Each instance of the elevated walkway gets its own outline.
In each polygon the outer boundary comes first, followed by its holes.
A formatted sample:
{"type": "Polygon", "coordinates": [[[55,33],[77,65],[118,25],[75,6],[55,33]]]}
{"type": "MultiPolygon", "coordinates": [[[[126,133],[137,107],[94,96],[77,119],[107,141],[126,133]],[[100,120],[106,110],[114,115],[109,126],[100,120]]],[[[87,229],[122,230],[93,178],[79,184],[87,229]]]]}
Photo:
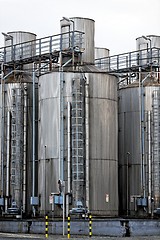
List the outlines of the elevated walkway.
{"type": "Polygon", "coordinates": [[[83,41],[83,37],[84,33],[82,32],[76,31],[72,32],[62,33],[64,34],[59,34],[34,40],[12,45],[6,46],[2,48],[0,48],[0,61],[4,63],[4,66],[17,68],[17,66],[22,65],[34,63],[41,65],[41,63],[50,63],[50,65],[53,63],[58,63],[59,59],[60,53],[64,56],[70,56],[74,59],[72,60],[73,62],[77,56],[80,60],[81,53],[85,50],[82,47],[83,41]]]}
{"type": "Polygon", "coordinates": [[[138,72],[140,67],[143,70],[148,69],[149,71],[151,67],[158,68],[156,67],[160,67],[160,48],[151,48],[151,52],[150,49],[144,49],[137,51],[130,52],[112,56],[108,57],[100,58],[95,60],[95,62],[96,66],[97,66],[104,70],[108,73],[119,73],[119,74],[123,73],[134,72],[138,72]]]}

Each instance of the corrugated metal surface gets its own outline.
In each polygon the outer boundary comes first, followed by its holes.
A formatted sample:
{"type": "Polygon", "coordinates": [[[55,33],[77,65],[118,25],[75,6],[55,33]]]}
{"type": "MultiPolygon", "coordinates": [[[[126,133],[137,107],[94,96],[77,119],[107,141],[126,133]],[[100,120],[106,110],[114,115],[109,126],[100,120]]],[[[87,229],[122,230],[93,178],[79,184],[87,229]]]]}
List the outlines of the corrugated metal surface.
{"type": "MultiPolygon", "coordinates": [[[[132,198],[138,196],[143,196],[143,191],[141,187],[141,153],[140,126],[140,122],[139,99],[140,101],[139,92],[139,86],[135,84],[119,90],[119,162],[120,166],[119,171],[119,182],[120,190],[119,188],[120,196],[120,208],[122,211],[122,213],[126,213],[127,209],[127,190],[128,192],[129,210],[132,214],[136,214],[134,210],[135,210],[135,203],[132,198]],[[128,190],[127,187],[127,168],[128,170],[128,190]],[[128,168],[127,165],[127,160],[128,162],[128,168]]],[[[148,119],[147,115],[150,110],[153,115],[153,94],[155,90],[159,92],[160,88],[158,84],[148,84],[146,83],[144,87],[144,129],[145,167],[145,192],[148,197],[148,177],[149,179],[148,170],[148,119]]],[[[154,174],[156,174],[154,171],[154,155],[152,151],[152,193],[154,198],[154,174]]],[[[151,135],[152,141],[152,150],[155,144],[153,140],[154,134],[154,123],[152,118],[152,131],[151,135]]]]}
{"type": "MultiPolygon", "coordinates": [[[[94,214],[111,215],[118,215],[118,177],[117,136],[118,132],[117,127],[117,79],[118,78],[101,73],[85,73],[85,77],[89,79],[89,125],[90,137],[89,141],[90,153],[89,163],[90,193],[90,209],[94,214]]],[[[49,196],[51,193],[59,191],[58,187],[59,173],[59,97],[59,80],[60,76],[58,72],[54,72],[40,77],[39,82],[39,152],[38,156],[39,162],[39,193],[41,196],[41,205],[40,210],[42,214],[45,209],[50,210],[51,206],[48,202],[49,196]]],[[[67,128],[67,114],[66,107],[67,101],[72,102],[72,79],[77,77],[82,78],[80,73],[64,72],[64,104],[65,108],[64,129],[64,156],[67,160],[67,128]]],[[[65,180],[67,180],[67,161],[64,161],[64,170],[65,180]]]]}

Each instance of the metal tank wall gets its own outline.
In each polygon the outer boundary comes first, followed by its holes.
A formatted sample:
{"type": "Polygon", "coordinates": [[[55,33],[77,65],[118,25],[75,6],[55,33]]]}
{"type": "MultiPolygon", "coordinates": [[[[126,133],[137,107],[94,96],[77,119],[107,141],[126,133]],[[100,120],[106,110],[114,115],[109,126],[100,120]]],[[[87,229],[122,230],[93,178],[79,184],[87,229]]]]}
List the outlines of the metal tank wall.
{"type": "MultiPolygon", "coordinates": [[[[68,19],[69,21],[65,20],[67,19],[62,19],[61,22],[61,33],[64,33],[69,31],[73,31],[73,27],[75,31],[80,31],[85,33],[84,38],[83,45],[82,43],[82,48],[84,48],[84,52],[82,56],[82,62],[84,63],[93,64],[95,59],[94,52],[95,43],[94,42],[94,32],[95,30],[94,25],[95,21],[91,19],[87,18],[76,17],[72,17],[68,19]]],[[[69,42],[68,40],[67,42],[69,42]]],[[[62,44],[63,46],[63,43],[62,44]]]]}
{"type": "MultiPolygon", "coordinates": [[[[34,41],[36,38],[36,34],[30,32],[18,31],[12,31],[14,32],[10,32],[6,33],[11,37],[5,37],[5,46],[11,46],[10,48],[9,50],[7,47],[6,57],[6,61],[11,61],[12,59],[12,54],[14,55],[14,59],[17,60],[21,60],[21,55],[25,54],[25,57],[28,57],[33,55],[33,51],[34,53],[36,51],[35,47],[34,42],[23,44],[23,51],[22,53],[22,48],[18,45],[17,47],[16,44],[18,44],[23,43],[29,41],[34,41]],[[14,46],[11,45],[16,45],[14,46]]],[[[26,68],[24,69],[29,68],[30,65],[26,65],[22,67],[26,68]]]]}
{"type": "Polygon", "coordinates": [[[150,43],[152,48],[154,47],[159,48],[160,48],[160,36],[152,35],[148,35],[145,37],[149,39],[148,40],[143,37],[140,37],[136,38],[136,50],[147,49],[145,48],[150,48],[150,43]]]}
{"type": "Polygon", "coordinates": [[[96,63],[94,64],[99,68],[100,68],[104,70],[107,70],[109,66],[108,61],[106,59],[102,59],[108,57],[109,57],[110,50],[106,48],[95,47],[95,57],[96,63]],[[100,59],[98,60],[96,60],[96,59],[100,59]]]}
{"type": "Polygon", "coordinates": [[[146,35],[148,36],[140,37],[136,38],[136,49],[137,51],[145,49],[147,49],[145,53],[143,50],[143,56],[141,52],[140,53],[140,57],[139,55],[140,60],[139,60],[141,64],[148,64],[152,63],[153,66],[158,64],[158,59],[153,57],[155,56],[155,52],[157,57],[157,53],[155,49],[153,48],[160,48],[160,36],[152,35],[146,35]],[[143,58],[143,60],[140,59],[143,58]]]}
{"type": "Polygon", "coordinates": [[[158,149],[159,139],[156,139],[157,133],[160,130],[155,126],[159,126],[158,106],[159,102],[156,97],[160,90],[159,84],[155,83],[151,80],[149,80],[144,83],[142,96],[140,93],[139,83],[134,83],[119,90],[119,193],[120,197],[119,202],[120,213],[127,215],[141,215],[152,214],[154,209],[160,204],[160,192],[157,186],[160,183],[159,178],[159,153],[158,149]],[[140,116],[140,101],[144,102],[142,109],[143,119],[140,116]],[[142,163],[142,157],[144,158],[142,163]]]}
{"type": "MultiPolygon", "coordinates": [[[[1,114],[1,129],[3,125],[3,138],[3,149],[1,149],[1,170],[2,168],[2,162],[6,167],[3,172],[3,196],[6,196],[5,201],[4,211],[7,212],[7,209],[12,206],[12,203],[15,202],[18,208],[22,208],[24,214],[25,213],[30,211],[30,198],[32,189],[30,187],[32,184],[32,119],[32,77],[30,72],[28,72],[28,65],[22,68],[27,72],[23,73],[16,73],[16,75],[10,74],[5,80],[5,90],[3,91],[4,97],[4,118],[1,114]]],[[[35,39],[35,34],[23,32],[9,32],[8,34],[13,37],[13,44],[18,44],[24,41],[27,41],[35,39]]],[[[11,41],[5,38],[5,46],[11,46],[11,41]]],[[[1,111],[3,106],[1,101],[1,111]]],[[[11,55],[10,49],[8,54],[11,55]]],[[[1,144],[2,147],[2,141],[1,144]]]]}
{"type": "MultiPolygon", "coordinates": [[[[118,175],[117,138],[117,77],[107,75],[104,73],[95,73],[97,72],[88,73],[84,70],[85,80],[80,72],[64,72],[64,155],[64,179],[66,188],[65,192],[68,193],[68,181],[73,181],[72,175],[68,176],[68,150],[67,129],[68,123],[67,102],[70,102],[72,107],[72,96],[73,79],[83,79],[83,81],[87,81],[89,92],[89,124],[89,139],[85,139],[86,143],[89,140],[89,166],[86,165],[87,164],[85,159],[85,173],[89,171],[89,177],[84,184],[84,196],[80,197],[85,198],[89,195],[89,199],[86,199],[85,207],[89,207],[93,214],[102,215],[108,215],[113,216],[118,215],[118,175]]],[[[53,207],[49,202],[49,196],[52,194],[57,194],[61,192],[58,185],[58,181],[60,178],[59,147],[59,133],[60,129],[59,125],[60,103],[59,93],[60,89],[60,76],[58,71],[41,76],[39,79],[39,130],[38,159],[39,163],[38,172],[38,190],[40,197],[41,206],[40,207],[40,213],[50,212],[53,207]]],[[[73,172],[73,165],[70,171],[73,172]]],[[[71,127],[70,132],[74,131],[71,127]]],[[[58,211],[62,211],[60,207],[58,211]]],[[[53,210],[56,214],[56,209],[53,210]]]]}

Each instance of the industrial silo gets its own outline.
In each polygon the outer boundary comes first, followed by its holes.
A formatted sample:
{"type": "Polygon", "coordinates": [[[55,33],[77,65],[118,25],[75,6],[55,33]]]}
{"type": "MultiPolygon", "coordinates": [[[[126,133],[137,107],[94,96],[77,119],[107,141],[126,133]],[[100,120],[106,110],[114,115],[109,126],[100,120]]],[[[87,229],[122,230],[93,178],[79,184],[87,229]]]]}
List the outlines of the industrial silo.
{"type": "Polygon", "coordinates": [[[4,61],[5,65],[5,71],[2,76],[1,87],[2,98],[1,105],[2,112],[1,119],[1,172],[1,193],[3,209],[4,213],[9,213],[9,209],[13,206],[17,208],[17,213],[21,209],[25,214],[29,209],[30,204],[28,196],[31,196],[32,189],[29,189],[32,182],[31,178],[32,146],[32,76],[31,69],[29,72],[30,65],[27,64],[20,68],[16,69],[14,67],[15,62],[9,66],[7,64],[13,60],[8,56],[13,56],[13,53],[16,54],[15,58],[19,59],[21,54],[18,50],[18,47],[22,53],[24,49],[20,45],[20,43],[35,39],[35,34],[23,32],[11,32],[5,35],[5,57],[4,61]],[[16,53],[13,49],[17,49],[16,53]]]}
{"type": "Polygon", "coordinates": [[[136,77],[132,84],[127,84],[119,85],[119,152],[119,200],[120,214],[125,215],[144,216],[153,214],[153,210],[159,206],[160,202],[159,197],[160,197],[159,186],[160,183],[159,178],[159,121],[159,93],[160,87],[159,83],[160,79],[159,74],[159,46],[160,39],[158,36],[148,35],[136,39],[137,49],[137,64],[138,66],[134,73],[136,77]]]}
{"type": "Polygon", "coordinates": [[[160,154],[159,149],[159,131],[160,133],[159,124],[160,119],[159,110],[160,90],[159,79],[156,74],[152,74],[152,78],[149,73],[144,78],[131,84],[121,88],[119,91],[119,182],[120,206],[121,214],[126,215],[144,216],[153,214],[153,209],[159,206],[160,200],[160,195],[159,186],[160,182],[159,173],[159,158],[160,154]]]}
{"type": "Polygon", "coordinates": [[[104,70],[108,70],[109,68],[109,60],[105,58],[108,58],[109,56],[109,51],[110,53],[109,49],[105,48],[96,47],[95,50],[95,65],[99,68],[103,69],[104,70]]]}
{"type": "Polygon", "coordinates": [[[148,35],[146,36],[142,36],[137,38],[136,41],[136,50],[140,52],[139,53],[137,57],[137,61],[138,60],[140,65],[148,65],[148,67],[156,66],[156,68],[159,64],[159,58],[157,58],[160,46],[160,36],[152,35],[148,35]]]}
{"type": "MultiPolygon", "coordinates": [[[[63,201],[63,195],[66,200],[67,215],[69,210],[80,206],[89,209],[94,215],[103,215],[114,216],[118,215],[118,168],[117,145],[117,77],[107,74],[93,65],[94,61],[94,30],[91,34],[85,41],[89,44],[84,44],[84,58],[82,52],[82,58],[86,65],[76,66],[74,67],[70,64],[66,65],[59,71],[55,69],[54,71],[39,77],[39,102],[38,163],[38,191],[40,198],[40,214],[49,213],[53,210],[58,216],[61,212],[63,201]]],[[[69,26],[74,24],[75,31],[86,31],[86,28],[82,29],[82,26],[91,25],[93,30],[93,20],[78,18],[65,19],[65,25],[61,20],[62,33],[69,23],[69,26]]]]}

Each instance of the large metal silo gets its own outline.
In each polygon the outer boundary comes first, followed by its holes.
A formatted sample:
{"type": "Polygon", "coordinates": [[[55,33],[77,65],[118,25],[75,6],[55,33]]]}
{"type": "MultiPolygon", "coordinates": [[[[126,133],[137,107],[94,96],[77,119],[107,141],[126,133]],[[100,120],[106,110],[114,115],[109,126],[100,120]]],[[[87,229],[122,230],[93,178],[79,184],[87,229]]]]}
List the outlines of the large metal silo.
{"type": "MultiPolygon", "coordinates": [[[[31,180],[32,172],[31,166],[32,158],[32,94],[32,74],[29,66],[27,63],[23,68],[22,72],[18,68],[18,70],[6,67],[6,71],[2,74],[1,87],[1,112],[2,110],[1,119],[1,191],[1,195],[4,200],[3,211],[7,213],[12,205],[17,206],[17,208],[25,213],[30,210],[30,204],[28,196],[31,196],[31,191],[30,187],[32,183],[32,178],[31,180]]],[[[13,53],[18,55],[21,53],[17,51],[24,51],[19,45],[23,42],[35,39],[35,34],[23,32],[9,32],[5,37],[5,45],[4,49],[6,51],[6,56],[5,63],[12,60],[11,57],[13,53]],[[14,49],[18,50],[14,53],[14,49]]]]}
{"type": "MultiPolygon", "coordinates": [[[[95,45],[94,40],[94,29],[95,31],[94,25],[95,21],[91,19],[87,18],[76,17],[72,17],[68,19],[65,18],[61,20],[61,33],[67,33],[71,31],[78,31],[83,32],[85,33],[82,45],[81,47],[84,49],[84,52],[82,56],[82,62],[84,63],[93,64],[94,62],[94,49],[95,45]]],[[[62,47],[64,43],[65,48],[67,47],[65,43],[66,43],[66,42],[65,38],[63,42],[62,43],[62,47]]],[[[72,35],[67,34],[69,39],[71,38],[72,40],[72,35]]],[[[71,42],[67,40],[67,44],[68,43],[71,42]]],[[[67,35],[66,36],[67,38],[67,35]]],[[[76,42],[76,39],[75,40],[76,42]]],[[[68,46],[69,48],[69,45],[68,46]]]]}
{"type": "Polygon", "coordinates": [[[136,50],[139,51],[139,56],[137,56],[137,60],[139,61],[139,65],[152,65],[152,67],[159,65],[159,61],[157,57],[158,49],[159,47],[160,49],[160,36],[152,35],[146,35],[148,36],[143,36],[136,38],[136,50]]]}
{"type": "MultiPolygon", "coordinates": [[[[72,204],[70,201],[70,209],[76,206],[77,201],[82,202],[83,206],[89,208],[93,214],[102,215],[109,215],[114,216],[118,214],[118,172],[117,141],[117,77],[108,75],[90,66],[83,68],[82,72],[63,71],[63,125],[63,149],[60,145],[60,115],[60,91],[60,79],[62,73],[54,72],[44,75],[39,78],[39,141],[38,157],[39,165],[38,170],[39,182],[38,186],[41,204],[40,209],[42,215],[45,211],[50,212],[53,207],[48,200],[51,193],[55,196],[54,202],[56,206],[61,206],[62,202],[60,197],[61,193],[61,186],[59,181],[61,178],[61,172],[63,167],[63,180],[65,184],[66,201],[68,194],[72,196],[72,204]],[[63,164],[59,153],[63,150],[63,164]]],[[[55,213],[58,208],[54,208],[55,213]]]]}
{"type": "Polygon", "coordinates": [[[110,61],[105,58],[109,57],[109,51],[110,53],[109,49],[105,48],[95,47],[95,61],[96,59],[95,64],[98,68],[100,68],[104,70],[108,70],[109,62],[110,61]]]}
{"type": "MultiPolygon", "coordinates": [[[[13,61],[18,61],[22,60],[24,55],[25,55],[25,58],[32,56],[36,51],[35,47],[35,43],[34,40],[36,40],[36,34],[30,32],[18,31],[14,31],[12,32],[8,32],[5,36],[5,45],[7,48],[5,49],[6,53],[5,52],[6,58],[6,62],[8,62],[12,61],[13,58],[15,60],[13,61]]],[[[25,68],[29,68],[29,65],[26,65],[22,67],[25,68]]]]}
{"type": "Polygon", "coordinates": [[[159,126],[160,121],[159,106],[160,100],[159,96],[160,92],[160,88],[158,80],[154,74],[151,79],[149,75],[147,76],[142,81],[136,82],[120,89],[119,92],[119,180],[120,206],[121,214],[138,216],[141,215],[152,214],[154,208],[158,207],[160,202],[160,192],[158,187],[160,183],[159,174],[159,160],[160,154],[158,145],[160,141],[159,136],[160,131],[159,126]]]}

